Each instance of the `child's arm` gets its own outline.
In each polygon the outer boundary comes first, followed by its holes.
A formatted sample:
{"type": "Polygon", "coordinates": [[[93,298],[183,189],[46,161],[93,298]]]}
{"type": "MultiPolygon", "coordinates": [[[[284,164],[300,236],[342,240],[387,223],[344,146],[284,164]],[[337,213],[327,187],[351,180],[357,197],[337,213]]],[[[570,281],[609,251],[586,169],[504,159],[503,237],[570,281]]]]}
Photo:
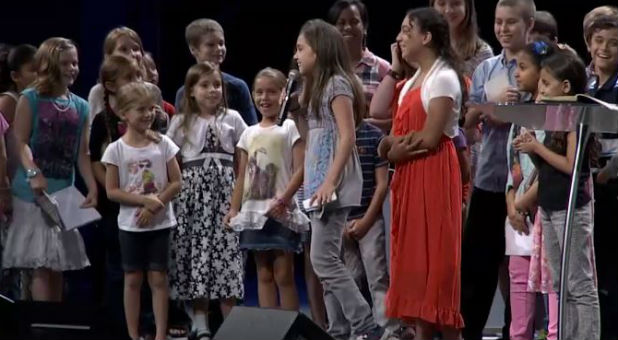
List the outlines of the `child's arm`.
{"type": "MultiPolygon", "coordinates": [[[[387,75],[381,81],[372,98],[369,108],[370,117],[377,119],[378,121],[383,120],[392,119],[392,114],[391,109],[395,92],[395,88],[399,80],[395,79],[391,75],[387,75]]],[[[392,43],[391,46],[392,61],[391,70],[398,74],[403,75],[403,68],[400,61],[401,55],[397,43],[392,43]]]]}
{"type": "Polygon", "coordinates": [[[376,185],[374,193],[369,206],[364,216],[360,219],[353,221],[350,227],[349,233],[354,239],[359,240],[363,238],[373,225],[382,212],[382,208],[388,189],[388,164],[383,165],[375,168],[375,175],[376,185]]]}
{"type": "MultiPolygon", "coordinates": [[[[539,142],[539,141],[527,131],[514,141],[513,145],[517,150],[528,153],[533,153],[537,155],[550,165],[560,171],[568,175],[572,174],[575,159],[576,143],[576,132],[572,131],[567,134],[567,150],[566,155],[560,155],[552,151],[539,142]]],[[[551,138],[551,136],[546,136],[546,138],[551,138]]]]}
{"type": "Polygon", "coordinates": [[[157,196],[160,202],[164,205],[172,201],[175,196],[179,194],[182,186],[182,176],[179,164],[175,156],[166,163],[168,178],[168,183],[164,189],[157,196]]]}
{"type": "Polygon", "coordinates": [[[96,207],[98,196],[97,187],[93,173],[92,166],[88,152],[88,135],[89,131],[87,123],[83,125],[78,160],[78,167],[81,175],[88,189],[88,193],[85,200],[81,206],[83,208],[87,208],[96,207]]]}
{"type": "Polygon", "coordinates": [[[96,162],[91,162],[92,166],[92,170],[95,178],[98,183],[105,188],[105,184],[106,172],[104,164],[98,161],[94,161],[96,162]]]}
{"type": "Polygon", "coordinates": [[[471,174],[471,170],[470,161],[467,152],[468,151],[464,148],[458,148],[456,151],[460,167],[460,169],[462,184],[467,184],[470,182],[471,174]]]}
{"type": "Polygon", "coordinates": [[[4,215],[12,210],[12,204],[11,191],[9,187],[9,183],[7,175],[7,160],[5,144],[4,140],[4,136],[0,135],[0,216],[4,215]]]}
{"type": "Polygon", "coordinates": [[[225,216],[223,221],[226,226],[229,226],[231,218],[237,215],[240,210],[242,202],[242,198],[244,190],[244,186],[246,171],[246,167],[248,156],[247,152],[244,150],[236,147],[236,153],[238,161],[238,173],[232,195],[230,209],[228,213],[225,216]]]}
{"type": "MultiPolygon", "coordinates": [[[[21,163],[25,170],[38,168],[33,159],[31,150],[28,144],[30,138],[32,123],[32,113],[28,99],[23,95],[18,101],[14,123],[14,130],[17,141],[17,148],[21,163]]],[[[47,189],[47,182],[42,172],[38,169],[38,174],[34,177],[29,179],[29,183],[32,190],[35,195],[38,195],[47,189]]]]}
{"type": "Polygon", "coordinates": [[[515,200],[514,204],[516,209],[520,211],[528,211],[533,210],[537,201],[538,191],[538,179],[528,189],[522,196],[515,200]]]}
{"type": "Polygon", "coordinates": [[[618,155],[614,155],[611,159],[611,160],[607,162],[606,166],[599,172],[596,179],[599,184],[604,184],[608,182],[611,178],[615,178],[618,177],[618,155]]]}
{"type": "Polygon", "coordinates": [[[506,192],[507,214],[511,227],[520,234],[529,234],[529,229],[526,224],[525,219],[524,210],[517,210],[515,203],[515,189],[511,188],[506,192]]]}
{"type": "Polygon", "coordinates": [[[302,184],[304,176],[304,164],[305,144],[303,140],[299,139],[294,145],[292,149],[294,172],[290,181],[287,186],[285,191],[281,195],[280,199],[287,204],[289,202],[292,200],[294,195],[298,190],[302,184]]]}
{"type": "Polygon", "coordinates": [[[331,106],[339,134],[339,138],[332,163],[326,174],[325,180],[318,189],[311,199],[310,205],[315,201],[319,206],[328,203],[331,199],[341,175],[355,144],[355,127],[353,111],[352,99],[346,96],[339,95],[332,100],[331,106]]]}

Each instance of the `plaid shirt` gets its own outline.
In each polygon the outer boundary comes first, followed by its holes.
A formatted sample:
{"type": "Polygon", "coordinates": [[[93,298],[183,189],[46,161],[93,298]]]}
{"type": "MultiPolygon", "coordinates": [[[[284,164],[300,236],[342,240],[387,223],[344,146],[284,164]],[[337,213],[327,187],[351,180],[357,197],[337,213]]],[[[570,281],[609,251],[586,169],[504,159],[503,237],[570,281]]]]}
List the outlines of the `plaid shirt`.
{"type": "Polygon", "coordinates": [[[363,85],[367,105],[368,107],[374,94],[376,91],[378,86],[382,80],[387,74],[391,67],[390,63],[383,59],[375,55],[366,48],[365,48],[361,59],[356,66],[355,71],[356,74],[360,79],[363,85]]]}

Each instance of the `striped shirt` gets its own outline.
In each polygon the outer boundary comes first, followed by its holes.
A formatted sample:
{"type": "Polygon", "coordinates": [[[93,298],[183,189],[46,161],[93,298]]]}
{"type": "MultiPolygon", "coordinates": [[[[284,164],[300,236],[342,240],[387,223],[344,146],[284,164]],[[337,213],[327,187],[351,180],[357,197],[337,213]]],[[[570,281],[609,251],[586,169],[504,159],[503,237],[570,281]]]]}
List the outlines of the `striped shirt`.
{"type": "Polygon", "coordinates": [[[356,131],[356,144],[362,169],[363,179],[363,185],[361,203],[360,207],[353,208],[347,220],[362,218],[369,207],[376,188],[375,173],[376,168],[388,165],[388,161],[378,156],[378,147],[384,135],[380,129],[364,121],[363,121],[356,131]]]}

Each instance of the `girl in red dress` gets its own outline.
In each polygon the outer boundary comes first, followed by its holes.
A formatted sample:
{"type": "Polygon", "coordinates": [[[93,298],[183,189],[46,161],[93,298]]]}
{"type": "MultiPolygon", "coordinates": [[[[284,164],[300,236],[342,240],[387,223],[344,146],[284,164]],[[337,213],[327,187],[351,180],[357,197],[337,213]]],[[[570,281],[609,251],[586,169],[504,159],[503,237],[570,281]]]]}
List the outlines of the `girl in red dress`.
{"type": "Polygon", "coordinates": [[[391,281],[387,299],[387,316],[415,323],[417,328],[417,339],[431,339],[435,330],[441,330],[445,339],[459,339],[459,330],[464,326],[460,311],[460,267],[462,186],[460,171],[455,148],[451,139],[458,135],[458,122],[461,106],[465,96],[465,87],[457,59],[450,45],[448,24],[438,12],[431,8],[422,8],[409,11],[404,19],[397,39],[404,61],[419,66],[415,75],[406,82],[398,98],[392,133],[380,144],[380,153],[397,165],[392,185],[391,281]]]}

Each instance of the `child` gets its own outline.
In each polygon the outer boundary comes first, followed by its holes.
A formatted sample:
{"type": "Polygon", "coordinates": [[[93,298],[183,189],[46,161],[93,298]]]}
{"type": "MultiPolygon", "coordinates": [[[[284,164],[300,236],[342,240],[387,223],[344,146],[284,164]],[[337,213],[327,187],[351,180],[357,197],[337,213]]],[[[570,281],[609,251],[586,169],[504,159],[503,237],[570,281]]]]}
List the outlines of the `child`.
{"type": "Polygon", "coordinates": [[[98,229],[101,233],[103,240],[99,241],[99,245],[96,249],[102,250],[100,257],[105,259],[105,270],[101,270],[99,276],[106,284],[106,298],[103,302],[111,306],[109,319],[115,321],[115,330],[124,332],[124,325],[120,326],[124,321],[122,314],[122,271],[117,217],[119,213],[119,205],[109,200],[105,189],[106,168],[101,159],[108,145],[119,139],[126,131],[126,125],[117,109],[117,95],[120,88],[129,83],[136,81],[139,77],[140,71],[132,60],[120,55],[112,55],[104,60],[101,68],[99,78],[104,89],[104,110],[95,116],[91,126],[89,143],[90,157],[94,175],[98,185],[99,195],[97,208],[102,217],[98,229]]]}
{"type": "Polygon", "coordinates": [[[261,123],[245,129],[237,146],[240,151],[239,172],[232,198],[231,208],[224,221],[235,230],[242,230],[240,237],[240,250],[253,250],[257,267],[258,281],[258,295],[260,307],[299,310],[298,295],[294,280],[294,253],[300,253],[302,249],[300,232],[308,230],[309,219],[298,209],[294,196],[302,182],[303,172],[304,145],[293,121],[287,119],[282,126],[278,126],[279,101],[286,84],[286,78],[280,71],[268,68],[259,71],[255,79],[253,89],[253,97],[262,117],[261,123]],[[280,304],[276,301],[279,292],[280,304]]]}
{"type": "Polygon", "coordinates": [[[155,113],[156,97],[151,88],[140,82],[134,82],[125,85],[118,90],[116,109],[126,123],[127,131],[123,136],[108,146],[101,160],[106,166],[106,190],[108,198],[120,204],[118,219],[120,246],[125,279],[124,302],[128,333],[131,339],[139,339],[138,326],[140,306],[140,293],[145,271],[151,288],[156,327],[155,340],[166,340],[168,298],[167,273],[170,229],[176,225],[176,221],[170,200],[180,191],[181,184],[180,169],[175,156],[179,149],[169,138],[163,136],[158,144],[151,140],[147,133],[154,119],[155,113]]]}
{"type": "MultiPolygon", "coordinates": [[[[492,114],[484,114],[477,109],[469,108],[466,114],[464,128],[475,129],[482,120],[482,140],[468,213],[468,218],[464,230],[462,246],[462,279],[461,283],[462,295],[461,310],[466,326],[463,332],[464,339],[476,339],[481,338],[491,307],[499,275],[499,269],[504,260],[505,245],[504,240],[504,223],[507,216],[504,190],[506,186],[507,174],[507,163],[506,146],[510,125],[499,121],[492,114]]],[[[532,0],[501,0],[496,4],[494,27],[494,32],[503,49],[502,53],[481,63],[474,72],[470,94],[470,100],[475,103],[494,102],[516,102],[520,100],[520,94],[515,87],[516,54],[525,46],[528,40],[528,33],[534,24],[535,5],[532,0]]]]}
{"type": "MultiPolygon", "coordinates": [[[[618,158],[618,135],[605,133],[600,135],[601,148],[600,169],[605,168],[599,172],[594,187],[595,203],[595,251],[597,263],[598,275],[599,296],[601,307],[601,338],[616,338],[618,334],[618,326],[614,320],[618,320],[618,269],[615,264],[615,260],[618,256],[618,251],[616,245],[618,238],[618,230],[615,215],[618,208],[618,180],[610,179],[608,166],[618,158]]],[[[584,26],[585,39],[591,58],[591,63],[588,69],[588,80],[587,93],[597,98],[610,103],[618,104],[618,9],[610,6],[603,6],[593,10],[586,16],[584,26]]]]}
{"type": "Polygon", "coordinates": [[[246,126],[239,113],[226,107],[226,94],[221,73],[214,63],[202,62],[191,67],[186,76],[183,108],[173,118],[167,134],[181,147],[183,188],[175,203],[179,224],[172,234],[171,257],[170,285],[173,299],[189,301],[188,311],[193,321],[193,332],[197,339],[211,337],[207,322],[208,301],[219,299],[222,315],[226,317],[238,299],[244,296],[242,258],[239,249],[239,235],[232,230],[224,226],[223,219],[230,206],[235,177],[235,165],[238,161],[235,148],[246,126]]]}
{"type": "MultiPolygon", "coordinates": [[[[140,77],[143,77],[145,73],[143,60],[144,54],[144,49],[141,39],[137,33],[130,28],[122,26],[114,29],[109,32],[106,37],[103,45],[104,59],[112,55],[122,55],[134,61],[140,70],[140,77]]],[[[88,96],[88,101],[90,109],[89,123],[92,123],[94,116],[105,109],[104,96],[104,88],[100,82],[92,87],[88,96]]]]}
{"type": "MultiPolygon", "coordinates": [[[[208,61],[219,69],[226,56],[226,49],[223,29],[219,23],[211,19],[197,19],[192,22],[186,27],[185,36],[190,52],[195,59],[197,63],[208,61]]],[[[247,84],[241,79],[235,77],[222,71],[227,100],[227,104],[230,108],[239,112],[247,125],[253,125],[257,123],[257,116],[251,98],[247,84]]],[[[179,108],[183,106],[182,100],[185,98],[184,94],[185,90],[183,85],[176,93],[175,107],[179,108]]]]}
{"type": "Polygon", "coordinates": [[[447,22],[434,8],[421,8],[407,12],[397,38],[403,58],[407,63],[419,65],[418,73],[405,83],[398,100],[398,110],[394,120],[393,134],[383,140],[380,146],[380,153],[397,165],[392,185],[393,207],[392,214],[391,283],[387,297],[387,316],[406,321],[415,320],[418,339],[431,339],[434,331],[441,330],[445,339],[457,339],[464,322],[459,312],[459,257],[461,226],[461,204],[462,200],[461,177],[455,149],[452,140],[458,133],[458,122],[461,105],[465,97],[465,86],[463,78],[456,72],[461,69],[460,63],[451,47],[447,22]]]}
{"type": "Polygon", "coordinates": [[[352,70],[343,38],[336,28],[318,19],[304,23],[297,40],[295,57],[304,85],[300,100],[302,111],[293,114],[302,137],[306,142],[304,178],[304,199],[308,201],[312,229],[311,240],[311,259],[315,272],[322,282],[329,321],[328,333],[335,338],[345,338],[351,334],[371,339],[379,337],[379,328],[374,321],[370,308],[343,263],[341,256],[341,239],[347,218],[352,208],[359,205],[361,196],[362,175],[355,143],[355,125],[360,124],[365,107],[362,87],[352,70]],[[334,316],[342,312],[347,323],[337,322],[334,316]]]}
{"type": "Polygon", "coordinates": [[[558,43],[558,28],[557,21],[551,13],[547,11],[537,11],[535,15],[534,25],[530,33],[529,38],[531,42],[537,41],[543,37],[554,43],[558,43]]]}
{"type": "MultiPolygon", "coordinates": [[[[511,321],[509,334],[513,340],[519,340],[532,339],[534,331],[533,322],[535,318],[536,291],[530,291],[528,287],[533,249],[541,249],[542,243],[534,244],[534,232],[532,228],[536,213],[536,185],[537,171],[532,161],[528,155],[514,150],[512,142],[526,129],[512,124],[507,143],[507,162],[509,170],[506,189],[507,217],[505,225],[506,253],[509,259],[511,321]],[[523,210],[516,209],[524,201],[532,202],[529,209],[523,210]]],[[[532,94],[531,101],[537,97],[537,93],[542,61],[554,52],[556,48],[546,40],[539,40],[529,44],[517,54],[517,69],[515,74],[518,90],[532,94]]],[[[550,339],[556,339],[556,330],[553,326],[557,325],[557,297],[554,291],[549,294],[550,339]]],[[[544,131],[535,131],[535,136],[539,141],[543,141],[544,131]]]]}
{"type": "MultiPolygon", "coordinates": [[[[344,263],[357,283],[367,281],[373,307],[373,315],[378,325],[383,328],[390,326],[389,321],[385,314],[385,299],[389,284],[389,280],[386,261],[385,225],[382,213],[382,209],[388,188],[388,161],[378,156],[377,148],[384,134],[376,127],[364,121],[356,128],[356,144],[362,169],[363,180],[362,189],[361,206],[353,209],[347,219],[344,231],[343,246],[344,263]]],[[[343,317],[341,314],[334,317],[343,317]]]]}
{"type": "Polygon", "coordinates": [[[5,134],[5,138],[7,157],[7,173],[9,180],[12,179],[20,161],[16,149],[16,138],[12,126],[14,125],[15,111],[18,100],[19,94],[36,80],[36,73],[33,63],[34,56],[36,52],[36,47],[26,44],[11,48],[4,59],[0,61],[0,77],[1,87],[7,91],[0,93],[0,112],[4,117],[9,125],[9,129],[5,134]]]}
{"type": "Polygon", "coordinates": [[[62,297],[62,271],[80,269],[89,265],[82,238],[77,230],[59,231],[48,223],[42,210],[34,201],[45,192],[52,193],[73,185],[74,167],[76,162],[89,192],[81,207],[94,207],[97,203],[97,189],[88,154],[87,104],[83,99],[68,91],[79,73],[77,49],[72,41],[62,38],[51,38],[42,43],[35,56],[34,62],[37,78],[33,86],[24,91],[17,105],[14,126],[21,163],[12,182],[13,204],[13,219],[8,231],[6,247],[3,256],[4,268],[33,268],[32,297],[34,301],[60,301],[62,297]]]}
{"type": "MultiPolygon", "coordinates": [[[[539,172],[538,200],[546,252],[548,257],[555,291],[559,292],[563,236],[576,144],[576,132],[548,132],[542,144],[527,132],[523,133],[512,142],[515,150],[528,153],[537,159],[539,172]]],[[[577,188],[577,200],[571,238],[571,246],[566,291],[559,293],[567,294],[565,314],[566,332],[560,335],[562,339],[600,339],[600,327],[599,304],[594,274],[595,268],[592,246],[593,223],[591,193],[587,183],[590,176],[590,159],[595,157],[590,152],[590,143],[588,143],[577,188]]],[[[540,96],[549,97],[571,95],[584,92],[586,84],[585,67],[579,58],[568,51],[556,53],[543,61],[540,77],[538,92],[540,96]]]]}
{"type": "MultiPolygon", "coordinates": [[[[145,69],[146,73],[146,81],[147,81],[155,85],[159,85],[159,75],[156,64],[150,52],[145,52],[143,59],[145,69]]],[[[162,108],[164,112],[166,112],[170,119],[174,115],[176,110],[174,106],[170,103],[164,100],[162,102],[162,108]]]]}

